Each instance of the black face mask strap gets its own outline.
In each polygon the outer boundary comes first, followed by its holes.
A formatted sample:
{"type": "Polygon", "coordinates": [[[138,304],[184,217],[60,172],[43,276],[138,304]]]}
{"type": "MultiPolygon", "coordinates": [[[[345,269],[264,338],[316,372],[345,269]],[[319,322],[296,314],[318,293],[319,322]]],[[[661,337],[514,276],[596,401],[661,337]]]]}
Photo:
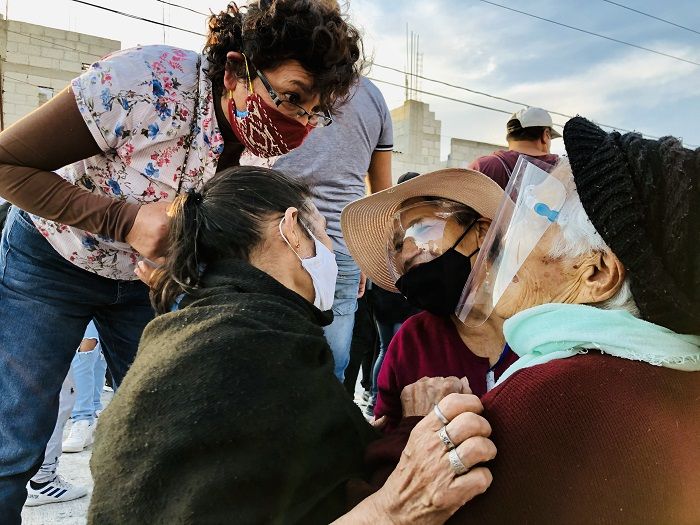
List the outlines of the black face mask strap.
{"type": "Polygon", "coordinates": [[[471,259],[471,257],[475,255],[478,251],[479,253],[480,248],[478,245],[473,252],[470,254],[466,256],[470,259],[471,259]]]}
{"type": "MultiPolygon", "coordinates": [[[[479,219],[477,218],[472,221],[462,234],[456,241],[452,246],[450,249],[455,249],[457,245],[461,242],[466,235],[473,227],[478,221],[479,219]]],[[[470,255],[468,256],[470,257],[480,249],[478,247],[477,250],[470,255]]]]}

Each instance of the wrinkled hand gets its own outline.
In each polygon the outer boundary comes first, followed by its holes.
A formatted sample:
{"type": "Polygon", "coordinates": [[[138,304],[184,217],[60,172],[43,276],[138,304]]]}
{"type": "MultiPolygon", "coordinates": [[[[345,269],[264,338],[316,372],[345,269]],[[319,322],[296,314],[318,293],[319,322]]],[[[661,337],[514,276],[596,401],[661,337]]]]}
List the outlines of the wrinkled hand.
{"type": "Polygon", "coordinates": [[[432,411],[413,429],[398,465],[381,490],[375,494],[375,508],[377,512],[387,512],[392,518],[394,523],[443,523],[460,507],[477,495],[482,493],[491,485],[492,477],[488,468],[474,465],[493,459],[497,449],[490,439],[491,428],[488,422],[478,414],[484,410],[480,401],[475,395],[453,393],[444,398],[439,404],[440,410],[450,422],[446,426],[447,433],[456,447],[460,459],[469,472],[457,476],[450,465],[447,449],[436,432],[443,426],[432,411]]]}
{"type": "Polygon", "coordinates": [[[404,387],[401,393],[401,398],[403,417],[418,416],[425,416],[432,410],[434,405],[441,401],[444,397],[451,393],[470,394],[472,393],[466,376],[460,379],[454,376],[448,377],[424,377],[416,382],[404,387]]]}
{"type": "Polygon", "coordinates": [[[169,229],[169,218],[167,213],[170,203],[163,201],[141,205],[133,225],[126,238],[126,242],[130,245],[144,257],[153,260],[166,254],[169,229]]]}

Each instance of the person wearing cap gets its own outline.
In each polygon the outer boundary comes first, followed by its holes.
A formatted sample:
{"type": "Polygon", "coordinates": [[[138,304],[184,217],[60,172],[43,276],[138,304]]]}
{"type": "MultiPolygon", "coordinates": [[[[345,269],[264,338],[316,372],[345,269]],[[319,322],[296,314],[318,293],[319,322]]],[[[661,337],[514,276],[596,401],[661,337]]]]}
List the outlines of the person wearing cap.
{"type": "Polygon", "coordinates": [[[470,329],[453,315],[487,230],[503,196],[503,190],[493,181],[479,172],[461,169],[446,169],[418,176],[395,187],[352,203],[344,209],[341,220],[348,247],[361,268],[376,285],[388,291],[400,291],[413,306],[423,311],[406,320],[390,343],[377,380],[377,398],[374,409],[375,419],[385,418],[386,431],[394,430],[402,418],[401,392],[405,387],[425,377],[442,376],[452,378],[453,384],[459,384],[462,377],[466,378],[472,393],[480,397],[494,385],[495,381],[517,357],[503,342],[501,320],[496,317],[478,328],[470,329]]]}
{"type": "Polygon", "coordinates": [[[543,109],[534,107],[520,109],[512,115],[506,125],[507,133],[508,150],[498,150],[489,155],[480,157],[473,161],[467,168],[484,173],[497,182],[502,187],[506,186],[519,157],[523,155],[542,163],[545,167],[555,165],[560,156],[550,153],[552,139],[562,137],[554,128],[550,114],[543,109]]]}
{"type": "MultiPolygon", "coordinates": [[[[494,314],[504,318],[504,337],[520,358],[502,376],[494,389],[481,398],[499,455],[489,464],[495,478],[490,490],[455,513],[451,523],[700,523],[700,279],[700,151],[685,150],[677,139],[644,140],[637,134],[606,133],[584,118],[576,117],[566,124],[563,135],[569,157],[548,174],[525,162],[487,235],[457,316],[472,327],[494,314]]],[[[434,401],[412,386],[403,394],[408,401],[413,387],[425,404],[422,411],[428,413],[434,401]]]]}

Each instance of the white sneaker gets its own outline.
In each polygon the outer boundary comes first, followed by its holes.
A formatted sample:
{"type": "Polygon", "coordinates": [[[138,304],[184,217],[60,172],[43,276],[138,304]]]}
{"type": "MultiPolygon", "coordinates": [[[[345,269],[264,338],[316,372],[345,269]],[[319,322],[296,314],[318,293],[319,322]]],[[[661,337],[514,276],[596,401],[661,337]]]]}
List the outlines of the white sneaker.
{"type": "Polygon", "coordinates": [[[62,442],[62,452],[82,452],[87,447],[93,443],[93,436],[95,427],[94,423],[87,420],[81,420],[73,423],[68,437],[62,442]]]}
{"type": "Polygon", "coordinates": [[[27,485],[27,490],[28,494],[25,506],[30,507],[53,503],[64,502],[74,500],[82,497],[87,494],[87,487],[76,486],[66,481],[58,474],[55,479],[46,485],[36,490],[31,487],[31,481],[27,485]]]}

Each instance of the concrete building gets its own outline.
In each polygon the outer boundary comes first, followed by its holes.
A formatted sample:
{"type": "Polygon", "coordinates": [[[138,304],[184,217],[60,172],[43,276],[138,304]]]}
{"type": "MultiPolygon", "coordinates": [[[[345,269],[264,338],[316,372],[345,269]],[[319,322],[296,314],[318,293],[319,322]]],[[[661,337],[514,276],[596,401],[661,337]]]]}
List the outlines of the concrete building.
{"type": "Polygon", "coordinates": [[[399,176],[408,171],[423,173],[447,167],[455,167],[466,168],[469,163],[477,157],[489,154],[498,149],[507,149],[507,146],[492,144],[457,138],[451,138],[451,150],[446,161],[440,161],[441,122],[435,118],[434,112],[430,111],[428,104],[414,100],[406,100],[402,106],[391,110],[391,114],[394,132],[394,149],[392,157],[392,177],[394,184],[399,176]]]}
{"type": "Polygon", "coordinates": [[[0,18],[0,129],[4,129],[47,101],[65,87],[88,66],[103,56],[121,48],[120,42],[89,35],[0,18]]]}
{"type": "Polygon", "coordinates": [[[453,168],[466,168],[476,158],[490,154],[496,150],[501,149],[508,149],[507,145],[499,145],[475,141],[466,139],[452,138],[450,144],[450,152],[446,161],[442,166],[453,168]]]}
{"type": "Polygon", "coordinates": [[[421,173],[434,170],[440,168],[440,152],[441,122],[435,118],[434,112],[430,111],[428,104],[414,100],[406,100],[402,106],[391,111],[394,134],[394,152],[392,156],[392,176],[394,184],[400,175],[408,171],[413,171],[421,173]]]}

